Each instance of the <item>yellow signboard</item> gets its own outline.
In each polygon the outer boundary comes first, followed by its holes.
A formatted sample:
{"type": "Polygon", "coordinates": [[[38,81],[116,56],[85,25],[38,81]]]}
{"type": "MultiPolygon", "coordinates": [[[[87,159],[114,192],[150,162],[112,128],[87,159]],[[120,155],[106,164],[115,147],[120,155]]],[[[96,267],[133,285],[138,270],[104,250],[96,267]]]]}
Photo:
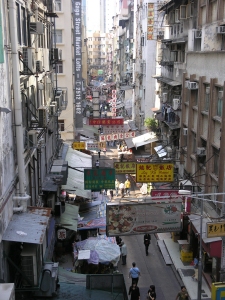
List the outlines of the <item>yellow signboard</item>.
{"type": "Polygon", "coordinates": [[[85,149],[85,142],[73,142],[72,144],[72,148],[75,150],[80,150],[85,149]]]}
{"type": "Polygon", "coordinates": [[[116,174],[135,174],[136,172],[136,162],[114,162],[114,167],[116,174]]]}
{"type": "Polygon", "coordinates": [[[215,222],[217,223],[212,222],[214,223],[209,223],[205,224],[207,225],[207,236],[208,238],[215,237],[220,237],[225,236],[225,222],[215,222]]]}
{"type": "Polygon", "coordinates": [[[103,149],[106,148],[106,142],[98,142],[98,147],[99,149],[103,149]]]}
{"type": "Polygon", "coordinates": [[[174,165],[170,163],[136,163],[136,182],[145,182],[143,183],[152,182],[172,182],[174,178],[174,165]]]}

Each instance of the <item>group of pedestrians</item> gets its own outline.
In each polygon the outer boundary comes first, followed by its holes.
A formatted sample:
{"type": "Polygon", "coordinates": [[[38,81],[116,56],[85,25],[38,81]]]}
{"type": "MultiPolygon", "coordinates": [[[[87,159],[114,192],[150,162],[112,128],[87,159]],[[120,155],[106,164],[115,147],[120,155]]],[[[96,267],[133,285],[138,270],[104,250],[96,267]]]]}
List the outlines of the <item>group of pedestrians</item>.
{"type": "Polygon", "coordinates": [[[123,183],[124,182],[119,182],[118,179],[116,179],[115,184],[116,196],[120,195],[119,194],[119,190],[122,198],[126,195],[130,196],[131,183],[129,179],[127,178],[125,182],[123,183]]]}

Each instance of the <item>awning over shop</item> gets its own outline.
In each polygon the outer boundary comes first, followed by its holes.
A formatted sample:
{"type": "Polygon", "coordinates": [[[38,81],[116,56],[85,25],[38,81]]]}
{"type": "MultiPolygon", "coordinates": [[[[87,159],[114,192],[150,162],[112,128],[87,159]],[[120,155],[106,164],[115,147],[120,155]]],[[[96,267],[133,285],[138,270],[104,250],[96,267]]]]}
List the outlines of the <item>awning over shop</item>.
{"type": "Polygon", "coordinates": [[[148,133],[146,133],[137,137],[125,139],[125,141],[127,145],[128,148],[132,148],[135,147],[136,149],[141,146],[152,143],[152,142],[156,142],[158,139],[155,134],[156,133],[150,132],[148,133]]]}
{"type": "Polygon", "coordinates": [[[73,148],[68,148],[67,154],[65,160],[68,161],[68,176],[67,183],[66,185],[62,185],[62,190],[66,190],[69,194],[71,192],[74,194],[81,197],[91,199],[91,191],[89,190],[84,190],[84,168],[91,168],[92,166],[92,157],[82,152],[77,151],[72,149],[73,148]]]}
{"type": "Polygon", "coordinates": [[[158,75],[153,75],[152,77],[158,80],[171,86],[177,86],[181,85],[181,83],[177,81],[175,81],[172,79],[168,78],[158,75]]]}
{"type": "Polygon", "coordinates": [[[65,209],[64,213],[61,214],[60,221],[61,227],[72,230],[77,231],[78,214],[79,208],[78,206],[73,205],[65,203],[65,209]]]}
{"type": "Polygon", "coordinates": [[[51,208],[28,207],[26,212],[18,214],[14,214],[5,232],[4,232],[2,240],[7,241],[20,242],[36,244],[42,244],[44,239],[46,235],[46,229],[48,225],[49,219],[51,216],[51,208]]]}
{"type": "MultiPolygon", "coordinates": [[[[206,223],[208,223],[211,221],[207,218],[202,218],[202,234],[203,248],[213,257],[221,257],[222,241],[223,240],[219,237],[209,238],[207,237],[206,228],[206,223]]],[[[200,230],[201,220],[200,216],[192,215],[190,215],[189,218],[194,228],[193,228],[196,233],[200,234],[200,230]]]]}
{"type": "Polygon", "coordinates": [[[85,230],[85,229],[87,230],[101,228],[105,228],[106,226],[106,217],[101,217],[103,218],[99,218],[91,220],[87,222],[88,221],[79,221],[78,226],[78,230],[85,230]]]}

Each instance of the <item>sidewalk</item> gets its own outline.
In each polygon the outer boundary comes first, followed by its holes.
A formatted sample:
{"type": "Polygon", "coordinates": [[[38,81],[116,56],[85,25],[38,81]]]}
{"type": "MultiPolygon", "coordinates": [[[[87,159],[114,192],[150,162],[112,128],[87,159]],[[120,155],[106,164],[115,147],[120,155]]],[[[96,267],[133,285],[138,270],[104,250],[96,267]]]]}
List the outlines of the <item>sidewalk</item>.
{"type": "MultiPolygon", "coordinates": [[[[158,238],[158,239],[163,240],[168,252],[174,266],[176,270],[179,274],[189,294],[191,300],[197,300],[198,296],[198,281],[193,281],[192,276],[194,273],[194,267],[192,266],[188,263],[183,263],[180,258],[180,255],[179,244],[175,242],[171,239],[170,233],[165,234],[165,233],[159,234],[161,233],[157,234],[158,238]]],[[[211,300],[211,292],[203,276],[202,278],[202,286],[201,299],[210,300],[211,300]]]]}

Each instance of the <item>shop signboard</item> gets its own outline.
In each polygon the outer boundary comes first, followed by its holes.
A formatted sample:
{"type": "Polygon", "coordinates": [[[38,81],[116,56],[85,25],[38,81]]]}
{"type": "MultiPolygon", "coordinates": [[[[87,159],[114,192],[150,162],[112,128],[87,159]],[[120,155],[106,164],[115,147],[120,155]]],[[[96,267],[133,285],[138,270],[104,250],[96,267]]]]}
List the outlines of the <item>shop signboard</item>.
{"type": "Polygon", "coordinates": [[[97,142],[93,143],[88,143],[86,144],[87,150],[98,150],[99,149],[98,144],[97,142]]]}
{"type": "Polygon", "coordinates": [[[115,170],[112,168],[103,168],[95,169],[88,168],[84,169],[84,189],[87,190],[93,190],[98,191],[104,189],[115,189],[115,170]]]}
{"type": "Polygon", "coordinates": [[[72,144],[72,148],[75,150],[80,150],[85,149],[85,142],[73,142],[72,144]]]}
{"type": "Polygon", "coordinates": [[[207,228],[207,237],[209,238],[220,237],[224,237],[225,235],[225,221],[221,222],[211,222],[206,224],[207,228]]]}
{"type": "Polygon", "coordinates": [[[174,165],[171,163],[137,163],[136,166],[136,182],[141,182],[145,183],[150,182],[172,182],[174,178],[174,165]]]}
{"type": "Polygon", "coordinates": [[[156,199],[151,199],[153,200],[157,200],[156,197],[163,197],[167,196],[169,198],[179,195],[179,190],[165,189],[152,189],[151,192],[151,196],[155,198],[156,199]]]}
{"type": "Polygon", "coordinates": [[[108,134],[121,133],[125,132],[126,129],[124,125],[117,125],[115,126],[104,126],[103,129],[103,134],[108,134]]]}
{"type": "Polygon", "coordinates": [[[104,125],[102,126],[107,125],[123,125],[124,119],[122,118],[90,118],[89,121],[89,125],[104,125]]]}
{"type": "Polygon", "coordinates": [[[114,162],[114,167],[116,174],[136,174],[136,162],[114,162]]]}
{"type": "Polygon", "coordinates": [[[81,0],[74,0],[72,1],[73,9],[73,22],[74,28],[73,32],[74,36],[73,35],[74,47],[74,74],[75,86],[74,90],[75,100],[74,98],[75,106],[75,114],[74,118],[75,128],[79,129],[83,128],[83,124],[82,105],[81,105],[83,94],[82,87],[83,83],[82,78],[82,5],[81,0]]]}
{"type": "Polygon", "coordinates": [[[64,229],[59,229],[57,232],[57,236],[59,240],[63,240],[66,239],[66,230],[64,229]]]}
{"type": "Polygon", "coordinates": [[[108,141],[119,140],[135,137],[135,133],[134,131],[132,132],[128,132],[122,133],[124,132],[111,134],[101,135],[99,137],[99,141],[108,141]]]}
{"type": "Polygon", "coordinates": [[[121,203],[107,203],[106,208],[106,226],[107,236],[116,236],[144,234],[145,233],[180,232],[181,230],[181,221],[182,203],[182,199],[173,199],[173,201],[163,201],[144,203],[131,203],[127,204],[121,203]]]}
{"type": "Polygon", "coordinates": [[[106,142],[100,142],[96,143],[98,144],[98,149],[102,149],[106,148],[106,142]]]}

